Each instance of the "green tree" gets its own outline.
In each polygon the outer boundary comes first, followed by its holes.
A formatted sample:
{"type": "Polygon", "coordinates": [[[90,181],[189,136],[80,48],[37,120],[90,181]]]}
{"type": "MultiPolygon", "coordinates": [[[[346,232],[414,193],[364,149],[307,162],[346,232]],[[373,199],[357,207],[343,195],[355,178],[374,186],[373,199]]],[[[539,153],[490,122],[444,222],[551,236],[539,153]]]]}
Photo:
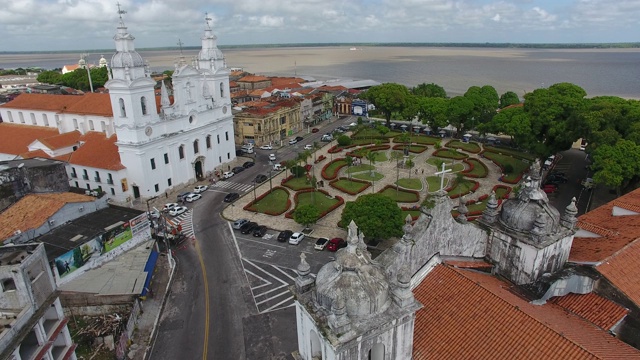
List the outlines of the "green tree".
{"type": "Polygon", "coordinates": [[[410,93],[406,86],[394,83],[387,83],[375,86],[368,89],[361,97],[369,101],[385,116],[386,122],[386,126],[390,128],[390,122],[392,114],[395,112],[401,113],[408,105],[411,100],[410,93]]]}
{"type": "Polygon", "coordinates": [[[320,215],[320,211],[315,205],[311,204],[306,204],[308,205],[303,205],[296,208],[293,214],[294,221],[306,227],[308,227],[315,223],[318,219],[320,215]]]}
{"type": "Polygon", "coordinates": [[[594,171],[593,179],[596,183],[600,183],[616,189],[617,194],[620,195],[625,188],[633,181],[637,182],[640,177],[640,146],[632,141],[621,139],[613,146],[607,144],[598,147],[593,153],[593,163],[591,166],[594,171]]]}
{"type": "Polygon", "coordinates": [[[351,139],[349,136],[345,135],[341,135],[337,138],[337,142],[340,147],[349,146],[351,143],[351,139]]]}
{"type": "Polygon", "coordinates": [[[37,76],[36,80],[41,83],[52,84],[57,84],[62,83],[62,75],[60,72],[52,71],[44,71],[37,76]]]}
{"type": "Polygon", "coordinates": [[[172,70],[166,70],[162,73],[165,75],[166,75],[166,79],[169,81],[171,81],[174,71],[172,70]]]}
{"type": "Polygon", "coordinates": [[[473,101],[468,98],[464,96],[457,96],[449,100],[449,105],[447,108],[447,115],[449,123],[453,126],[457,128],[457,133],[464,133],[465,129],[465,124],[468,120],[472,118],[474,113],[474,105],[473,101]]]}
{"type": "Polygon", "coordinates": [[[394,200],[381,194],[368,194],[358,197],[355,201],[347,202],[341,217],[341,222],[342,226],[347,226],[353,220],[367,237],[386,239],[390,237],[402,235],[403,217],[402,212],[394,200]]]}
{"type": "Polygon", "coordinates": [[[414,95],[425,98],[447,98],[446,92],[444,88],[434,83],[427,84],[423,83],[411,89],[411,91],[414,95]]]}
{"type": "Polygon", "coordinates": [[[473,109],[471,115],[467,120],[471,120],[471,124],[466,128],[473,129],[478,123],[485,123],[491,120],[495,114],[499,106],[499,99],[497,91],[491,86],[486,85],[482,87],[471,86],[464,95],[464,97],[472,101],[473,105],[473,109]]]}
{"type": "Polygon", "coordinates": [[[76,247],[73,251],[73,266],[77,268],[81,267],[84,263],[84,261],[80,247],[76,247]]]}
{"type": "Polygon", "coordinates": [[[372,167],[370,170],[370,175],[373,179],[374,175],[375,167],[373,167],[376,161],[376,153],[372,151],[367,151],[365,155],[365,157],[368,161],[369,159],[370,164],[372,167]]]}
{"type": "Polygon", "coordinates": [[[433,132],[437,132],[438,129],[446,127],[448,123],[447,111],[448,111],[449,100],[445,98],[434,97],[432,98],[419,98],[417,102],[419,120],[423,123],[428,124],[433,132]]]}
{"type": "Polygon", "coordinates": [[[519,104],[520,100],[518,96],[515,92],[511,91],[507,91],[500,96],[499,105],[500,103],[500,108],[504,108],[511,105],[519,104]]]}
{"type": "Polygon", "coordinates": [[[515,107],[513,108],[503,109],[490,121],[478,126],[478,130],[482,133],[505,134],[510,136],[512,143],[518,146],[526,148],[531,148],[534,143],[538,140],[532,135],[531,120],[522,107],[515,107]]]}
{"type": "Polygon", "coordinates": [[[390,130],[389,128],[383,125],[378,125],[377,127],[376,125],[376,130],[383,136],[385,136],[390,130]]]}
{"type": "Polygon", "coordinates": [[[351,166],[352,166],[353,161],[353,157],[348,155],[344,157],[347,164],[347,168],[348,178],[351,179],[351,172],[349,171],[351,166]]]}
{"type": "Polygon", "coordinates": [[[284,164],[285,168],[291,172],[291,175],[294,175],[293,168],[297,166],[298,164],[296,160],[290,159],[292,160],[286,160],[284,164]]]}

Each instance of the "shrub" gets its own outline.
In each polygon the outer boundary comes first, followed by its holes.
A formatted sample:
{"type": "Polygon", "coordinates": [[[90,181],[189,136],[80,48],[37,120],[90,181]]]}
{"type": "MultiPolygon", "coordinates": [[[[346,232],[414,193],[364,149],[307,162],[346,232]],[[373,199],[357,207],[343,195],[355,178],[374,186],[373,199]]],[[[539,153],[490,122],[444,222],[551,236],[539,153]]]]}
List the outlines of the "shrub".
{"type": "Polygon", "coordinates": [[[296,177],[300,177],[305,175],[306,171],[306,170],[304,167],[297,165],[290,169],[291,173],[296,177]]]}
{"type": "Polygon", "coordinates": [[[337,140],[339,146],[343,147],[348,146],[350,145],[352,140],[351,139],[349,136],[345,135],[340,135],[337,140]]]}
{"type": "Polygon", "coordinates": [[[514,169],[512,165],[510,164],[506,164],[503,169],[503,170],[505,173],[506,174],[512,174],[514,171],[514,169]]]}

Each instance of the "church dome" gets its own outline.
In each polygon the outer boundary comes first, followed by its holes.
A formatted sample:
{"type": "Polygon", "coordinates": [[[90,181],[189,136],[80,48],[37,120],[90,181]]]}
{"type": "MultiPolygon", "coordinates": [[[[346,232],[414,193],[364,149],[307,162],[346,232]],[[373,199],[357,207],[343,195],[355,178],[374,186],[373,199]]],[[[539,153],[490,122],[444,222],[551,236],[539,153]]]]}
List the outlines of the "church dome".
{"type": "Polygon", "coordinates": [[[99,66],[102,67],[107,66],[107,61],[104,57],[104,55],[102,55],[99,61],[99,66]]]}
{"type": "Polygon", "coordinates": [[[348,246],[338,251],[336,255],[336,260],[324,265],[316,276],[316,303],[327,310],[331,310],[333,302],[340,296],[345,300],[347,315],[351,317],[369,317],[385,311],[390,304],[389,289],[389,284],[382,268],[371,261],[370,255],[366,250],[361,236],[357,236],[357,228],[353,222],[349,227],[348,246]]]}
{"type": "Polygon", "coordinates": [[[557,232],[560,222],[560,215],[557,209],[549,204],[548,198],[540,186],[539,164],[536,161],[532,166],[530,171],[526,178],[523,186],[518,195],[514,198],[505,201],[502,206],[502,211],[500,217],[500,223],[505,227],[510,230],[526,234],[530,234],[535,227],[536,234],[544,236],[553,234],[557,232]]]}
{"type": "Polygon", "coordinates": [[[140,54],[134,51],[125,51],[123,52],[118,52],[114,54],[111,60],[111,68],[138,67],[144,67],[144,61],[140,54]]]}
{"type": "Polygon", "coordinates": [[[215,48],[201,49],[198,56],[198,59],[203,60],[207,60],[213,59],[215,60],[224,58],[222,51],[220,51],[216,46],[215,48]]]}

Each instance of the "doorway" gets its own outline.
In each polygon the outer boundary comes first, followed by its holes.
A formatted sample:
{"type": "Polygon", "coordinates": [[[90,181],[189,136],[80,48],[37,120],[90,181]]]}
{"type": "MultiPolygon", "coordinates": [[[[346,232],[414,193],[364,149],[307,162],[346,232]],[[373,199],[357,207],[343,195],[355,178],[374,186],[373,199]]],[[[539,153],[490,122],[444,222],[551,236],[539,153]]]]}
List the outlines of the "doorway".
{"type": "Polygon", "coordinates": [[[135,200],[136,199],[140,198],[140,194],[139,187],[135,185],[133,186],[132,187],[135,200]]]}
{"type": "Polygon", "coordinates": [[[204,176],[203,175],[203,167],[202,162],[203,161],[200,160],[196,161],[194,166],[195,170],[195,176],[197,180],[202,180],[204,176]]]}

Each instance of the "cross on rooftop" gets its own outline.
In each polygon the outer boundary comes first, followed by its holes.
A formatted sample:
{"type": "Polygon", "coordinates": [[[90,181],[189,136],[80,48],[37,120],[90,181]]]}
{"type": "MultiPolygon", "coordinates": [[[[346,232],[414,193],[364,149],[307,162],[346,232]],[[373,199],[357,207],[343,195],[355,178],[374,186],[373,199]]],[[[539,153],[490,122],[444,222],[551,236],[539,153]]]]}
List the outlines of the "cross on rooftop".
{"type": "Polygon", "coordinates": [[[127,13],[126,12],[126,11],[122,9],[121,10],[121,5],[118,1],[117,3],[118,10],[117,13],[118,13],[121,20],[122,20],[122,15],[127,13]]]}
{"type": "Polygon", "coordinates": [[[208,29],[210,29],[210,24],[209,22],[213,19],[207,14],[209,13],[205,12],[205,21],[208,29]]]}
{"type": "Polygon", "coordinates": [[[179,39],[177,43],[177,45],[179,45],[180,52],[181,56],[183,55],[182,46],[185,43],[181,42],[181,39],[179,39]]]}
{"type": "Polygon", "coordinates": [[[445,163],[442,163],[442,169],[440,172],[436,172],[435,175],[441,175],[440,184],[440,190],[442,190],[444,185],[444,177],[446,173],[452,172],[452,169],[446,169],[445,171],[445,163]]]}

